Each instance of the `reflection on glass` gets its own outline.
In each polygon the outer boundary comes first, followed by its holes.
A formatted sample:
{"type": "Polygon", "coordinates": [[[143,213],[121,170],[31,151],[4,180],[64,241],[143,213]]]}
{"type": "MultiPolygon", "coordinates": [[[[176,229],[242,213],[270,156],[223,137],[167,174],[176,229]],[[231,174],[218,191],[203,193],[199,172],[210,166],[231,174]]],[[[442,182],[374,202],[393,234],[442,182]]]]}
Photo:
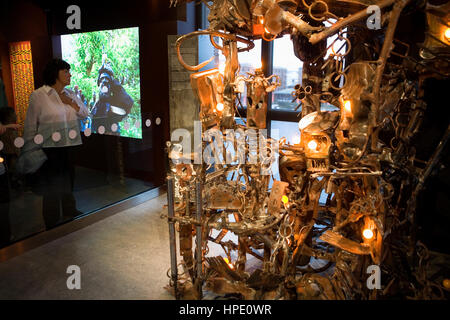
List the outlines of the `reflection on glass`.
{"type": "MultiPolygon", "coordinates": [[[[297,144],[300,140],[300,133],[298,125],[298,122],[294,121],[295,122],[287,121],[271,121],[271,131],[270,135],[273,139],[278,140],[284,137],[286,138],[286,143],[293,144],[297,144]]],[[[273,176],[275,180],[280,180],[279,169],[279,157],[277,154],[276,160],[272,167],[273,176]]]]}
{"type": "Polygon", "coordinates": [[[292,93],[296,84],[301,84],[303,62],[295,56],[292,42],[289,35],[284,36],[274,40],[273,57],[273,74],[279,75],[281,82],[281,86],[272,93],[272,109],[275,110],[294,111],[299,102],[291,102],[293,101],[292,93]]]}
{"type": "MultiPolygon", "coordinates": [[[[215,57],[213,61],[199,71],[208,70],[214,68],[218,68],[222,70],[225,68],[225,63],[226,59],[222,52],[211,45],[209,38],[209,36],[199,36],[199,63],[208,60],[211,56],[215,57]]],[[[247,77],[247,73],[254,73],[255,68],[260,68],[262,63],[261,60],[261,40],[254,41],[255,46],[252,50],[237,53],[240,66],[238,74],[247,77]]],[[[238,94],[238,107],[240,106],[239,101],[242,106],[246,108],[247,102],[246,94],[247,90],[245,86],[243,94],[238,94]]],[[[221,40],[217,37],[215,38],[216,43],[222,46],[221,40]]],[[[242,47],[242,44],[238,44],[238,48],[242,47]]]]}
{"type": "MultiPolygon", "coordinates": [[[[24,154],[25,146],[20,141],[24,139],[17,136],[18,132],[13,129],[0,135],[0,248],[34,234],[47,230],[85,214],[90,213],[130,197],[149,190],[154,187],[153,183],[142,178],[142,170],[139,175],[132,172],[123,164],[130,144],[126,145],[120,141],[99,139],[99,135],[89,135],[85,129],[84,134],[74,130],[50,131],[45,136],[38,134],[30,138],[29,146],[36,147],[41,146],[47,141],[52,141],[56,144],[65,139],[71,139],[82,136],[83,144],[62,157],[60,153],[46,152],[44,163],[35,173],[22,174],[18,171],[17,160],[19,155],[24,154]],[[52,178],[48,173],[48,167],[60,169],[61,174],[52,178]],[[51,192],[62,196],[52,198],[45,196],[51,192]],[[48,181],[50,187],[43,186],[42,181],[48,181]],[[63,183],[63,188],[58,187],[60,179],[63,183]]],[[[128,157],[134,168],[143,167],[142,162],[134,158],[128,157]]],[[[5,123],[3,115],[8,108],[0,108],[0,122],[5,123]]],[[[41,162],[40,158],[35,155],[32,160],[36,163],[41,162]]],[[[47,148],[48,151],[52,151],[57,148],[47,148]]]]}
{"type": "MultiPolygon", "coordinates": [[[[261,59],[261,40],[254,41],[255,47],[249,51],[239,52],[238,57],[240,68],[238,74],[243,76],[248,77],[248,73],[254,73],[256,68],[260,68],[262,64],[261,59]]],[[[241,106],[245,108],[247,105],[247,89],[245,85],[243,94],[238,94],[238,108],[241,106]],[[240,106],[239,104],[240,100],[240,106]]],[[[218,64],[216,66],[225,65],[225,58],[219,50],[214,61],[218,64]]]]}

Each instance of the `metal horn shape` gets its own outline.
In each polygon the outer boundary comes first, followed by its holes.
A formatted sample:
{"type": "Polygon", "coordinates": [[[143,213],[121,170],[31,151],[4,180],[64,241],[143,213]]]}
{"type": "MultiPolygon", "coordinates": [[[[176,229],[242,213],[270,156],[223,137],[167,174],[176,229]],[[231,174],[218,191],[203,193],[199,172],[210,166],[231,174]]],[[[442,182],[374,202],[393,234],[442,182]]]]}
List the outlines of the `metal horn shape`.
{"type": "Polygon", "coordinates": [[[223,33],[218,31],[200,30],[201,31],[196,31],[182,36],[178,38],[176,42],[177,54],[178,59],[181,65],[186,69],[190,71],[197,71],[199,70],[211,62],[215,58],[213,57],[195,66],[191,66],[186,63],[183,59],[181,55],[180,48],[183,41],[189,38],[201,35],[210,35],[211,43],[218,49],[222,50],[223,48],[214,42],[213,36],[217,36],[222,38],[245,43],[248,47],[239,49],[239,51],[248,51],[254,47],[254,43],[249,40],[235,36],[235,35],[223,33]]]}

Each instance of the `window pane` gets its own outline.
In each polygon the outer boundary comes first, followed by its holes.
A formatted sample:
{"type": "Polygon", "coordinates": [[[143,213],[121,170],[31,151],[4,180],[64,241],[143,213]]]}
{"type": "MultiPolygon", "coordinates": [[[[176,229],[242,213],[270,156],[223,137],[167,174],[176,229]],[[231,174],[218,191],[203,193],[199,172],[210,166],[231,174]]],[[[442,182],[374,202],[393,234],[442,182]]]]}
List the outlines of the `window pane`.
{"type": "MultiPolygon", "coordinates": [[[[208,60],[212,56],[214,56],[214,60],[199,71],[203,71],[214,68],[219,68],[220,65],[224,66],[226,58],[221,51],[213,47],[208,36],[199,36],[199,63],[208,60]]],[[[252,50],[238,53],[238,58],[240,66],[239,74],[248,77],[247,73],[254,73],[256,67],[260,67],[261,63],[261,40],[254,41],[255,46],[252,50]]],[[[239,98],[243,107],[246,107],[247,103],[246,94],[247,90],[244,86],[244,92],[239,98]]],[[[215,37],[215,41],[220,45],[223,45],[219,38],[215,37]]],[[[244,44],[238,43],[238,48],[243,47],[244,44]]]]}
{"type": "MultiPolygon", "coordinates": [[[[238,58],[240,67],[238,74],[243,76],[248,77],[247,73],[254,73],[256,67],[261,67],[261,40],[254,41],[255,46],[252,50],[248,51],[241,52],[238,54],[238,58]]],[[[240,98],[238,93],[238,100],[239,98],[243,108],[247,106],[247,89],[245,85],[244,91],[240,96],[240,98]]],[[[225,56],[223,56],[221,52],[218,52],[218,64],[225,64],[225,56]]],[[[242,47],[243,45],[238,43],[238,47],[242,47]]],[[[239,102],[237,107],[240,107],[239,102]]]]}
{"type": "MultiPolygon", "coordinates": [[[[298,122],[282,121],[271,121],[271,131],[270,135],[272,139],[278,140],[285,136],[286,140],[286,143],[293,144],[298,144],[300,141],[300,133],[298,125],[298,122]]],[[[277,154],[275,163],[272,166],[272,170],[273,176],[275,180],[280,180],[279,169],[279,157],[277,154]]]]}
{"type": "Polygon", "coordinates": [[[286,35],[281,38],[274,40],[273,59],[273,74],[280,76],[281,86],[273,92],[272,105],[273,110],[293,111],[298,104],[297,102],[290,102],[293,100],[292,93],[294,90],[294,86],[301,83],[303,62],[295,56],[292,42],[289,35],[286,35]]]}

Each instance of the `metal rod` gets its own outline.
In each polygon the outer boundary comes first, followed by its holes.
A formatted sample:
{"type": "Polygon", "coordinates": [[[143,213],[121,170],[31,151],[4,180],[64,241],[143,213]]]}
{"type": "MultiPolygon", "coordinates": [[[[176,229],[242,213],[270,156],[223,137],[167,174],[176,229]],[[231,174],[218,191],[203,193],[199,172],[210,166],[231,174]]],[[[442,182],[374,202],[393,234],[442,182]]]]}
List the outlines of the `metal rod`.
{"type": "MultiPolygon", "coordinates": [[[[393,48],[392,43],[393,45],[394,36],[400,15],[405,6],[409,3],[409,0],[402,0],[396,2],[391,13],[389,24],[386,31],[383,45],[378,61],[374,83],[373,95],[374,101],[374,107],[373,114],[371,118],[371,126],[376,128],[380,110],[381,90],[381,86],[382,76],[384,72],[386,66],[387,60],[393,48]]],[[[375,148],[375,142],[372,142],[374,146],[375,148]]],[[[374,138],[372,141],[376,141],[374,138]]]]}
{"type": "Polygon", "coordinates": [[[167,178],[167,184],[168,192],[167,190],[168,206],[168,214],[169,232],[170,248],[171,270],[171,279],[173,283],[174,287],[175,298],[178,300],[180,299],[177,283],[178,278],[177,265],[177,256],[175,231],[174,220],[174,181],[173,177],[169,176],[167,178]]]}
{"type": "MultiPolygon", "coordinates": [[[[196,247],[197,253],[196,251],[197,267],[197,286],[199,299],[203,298],[202,297],[202,284],[203,280],[202,271],[202,260],[203,256],[202,251],[202,224],[196,226],[196,241],[197,245],[196,247]]],[[[202,186],[201,181],[196,181],[196,220],[201,222],[202,214],[202,186]]]]}
{"type": "MultiPolygon", "coordinates": [[[[343,28],[347,26],[364,18],[370,14],[366,8],[348,17],[338,21],[330,27],[321,32],[313,34],[309,39],[310,43],[314,45],[323,40],[333,35],[343,28]]],[[[393,4],[396,0],[383,0],[376,4],[380,9],[382,9],[393,4]]]]}

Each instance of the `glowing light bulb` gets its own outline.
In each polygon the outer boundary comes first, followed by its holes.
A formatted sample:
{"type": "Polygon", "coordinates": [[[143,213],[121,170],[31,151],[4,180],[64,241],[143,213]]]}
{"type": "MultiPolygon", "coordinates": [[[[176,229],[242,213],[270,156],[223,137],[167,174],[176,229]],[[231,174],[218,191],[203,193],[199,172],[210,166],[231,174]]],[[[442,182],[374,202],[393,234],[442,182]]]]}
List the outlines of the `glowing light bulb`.
{"type": "Polygon", "coordinates": [[[225,106],[221,103],[218,103],[216,106],[216,110],[220,112],[223,111],[224,107],[225,106]]]}
{"type": "Polygon", "coordinates": [[[447,41],[450,41],[450,28],[447,28],[445,32],[444,31],[444,35],[447,41]]]}
{"type": "Polygon", "coordinates": [[[443,281],[443,285],[446,289],[450,289],[450,279],[444,279],[443,281]]]}
{"type": "Polygon", "coordinates": [[[3,163],[4,161],[4,160],[1,156],[0,158],[0,163],[3,163]]]}
{"type": "Polygon", "coordinates": [[[231,269],[235,268],[234,267],[229,261],[226,257],[223,257],[224,260],[231,269]]]}
{"type": "Polygon", "coordinates": [[[309,149],[315,151],[317,149],[318,145],[316,141],[315,140],[311,140],[308,144],[309,145],[307,145],[309,149]]]}
{"type": "Polygon", "coordinates": [[[372,230],[370,229],[365,229],[363,232],[363,237],[368,240],[372,239],[374,235],[372,230]]]}
{"type": "Polygon", "coordinates": [[[287,196],[285,195],[283,195],[281,200],[283,200],[281,201],[285,204],[287,204],[289,200],[287,196]]]}
{"type": "Polygon", "coordinates": [[[219,73],[223,75],[224,75],[225,69],[225,63],[219,63],[219,73]]]}
{"type": "Polygon", "coordinates": [[[351,112],[352,112],[352,107],[351,102],[350,100],[346,100],[344,103],[344,107],[346,111],[351,112]]]}

